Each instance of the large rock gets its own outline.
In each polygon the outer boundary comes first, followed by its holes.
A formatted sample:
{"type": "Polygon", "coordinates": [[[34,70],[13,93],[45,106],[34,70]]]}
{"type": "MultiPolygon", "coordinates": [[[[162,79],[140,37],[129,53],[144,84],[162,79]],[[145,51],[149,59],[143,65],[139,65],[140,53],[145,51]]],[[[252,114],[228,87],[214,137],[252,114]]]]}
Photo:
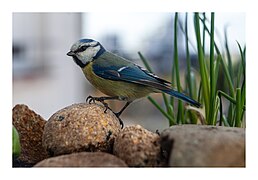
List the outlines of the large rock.
{"type": "Polygon", "coordinates": [[[95,104],[90,104],[82,103],[80,104],[75,104],[64,108],[53,114],[47,122],[44,129],[43,138],[43,145],[48,152],[53,156],[72,153],[76,152],[87,151],[99,151],[112,152],[113,143],[115,138],[120,130],[120,126],[119,121],[115,115],[109,110],[104,114],[105,107],[95,104]]]}
{"type": "Polygon", "coordinates": [[[67,155],[63,155],[46,159],[42,161],[35,165],[35,167],[127,167],[127,166],[124,161],[123,161],[115,156],[107,153],[101,152],[81,152],[79,153],[75,153],[67,155]]]}
{"type": "Polygon", "coordinates": [[[45,151],[42,145],[42,137],[44,126],[46,122],[42,117],[31,110],[25,105],[19,104],[14,107],[12,111],[13,114],[12,119],[14,128],[15,127],[18,132],[20,140],[21,148],[21,152],[20,156],[16,159],[14,160],[13,165],[13,166],[17,167],[18,166],[32,166],[38,162],[48,157],[47,151],[45,151]]]}
{"type": "Polygon", "coordinates": [[[125,161],[128,165],[129,166],[137,167],[154,166],[160,166],[162,162],[161,161],[161,148],[159,142],[159,136],[155,133],[149,131],[143,128],[139,125],[133,125],[135,126],[130,126],[126,127],[120,132],[118,136],[115,140],[114,147],[114,155],[115,155],[125,161]]]}
{"type": "Polygon", "coordinates": [[[192,125],[183,125],[181,126],[173,126],[165,130],[161,134],[161,140],[162,148],[167,151],[169,155],[168,164],[169,166],[198,167],[245,167],[245,129],[241,128],[236,128],[216,126],[192,125]]]}

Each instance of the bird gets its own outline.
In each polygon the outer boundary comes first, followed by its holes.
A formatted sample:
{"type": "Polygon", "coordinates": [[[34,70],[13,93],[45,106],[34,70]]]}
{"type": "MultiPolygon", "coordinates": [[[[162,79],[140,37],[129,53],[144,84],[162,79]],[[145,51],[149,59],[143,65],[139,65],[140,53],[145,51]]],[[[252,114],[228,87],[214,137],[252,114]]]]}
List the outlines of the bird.
{"type": "Polygon", "coordinates": [[[147,96],[151,93],[159,93],[163,92],[186,102],[198,108],[202,106],[200,103],[187,96],[184,94],[177,91],[172,87],[171,83],[161,78],[138,65],[128,60],[105,49],[98,41],[91,39],[80,39],[71,46],[70,51],[66,54],[72,57],[73,61],[81,68],[85,76],[88,80],[95,88],[99,90],[107,96],[99,97],[87,96],[86,103],[89,99],[89,103],[97,101],[101,102],[105,107],[110,109],[105,101],[108,100],[117,100],[126,101],[126,104],[122,107],[120,111],[116,113],[112,111],[119,119],[120,123],[123,129],[123,123],[119,117],[124,111],[134,100],[147,96]]]}

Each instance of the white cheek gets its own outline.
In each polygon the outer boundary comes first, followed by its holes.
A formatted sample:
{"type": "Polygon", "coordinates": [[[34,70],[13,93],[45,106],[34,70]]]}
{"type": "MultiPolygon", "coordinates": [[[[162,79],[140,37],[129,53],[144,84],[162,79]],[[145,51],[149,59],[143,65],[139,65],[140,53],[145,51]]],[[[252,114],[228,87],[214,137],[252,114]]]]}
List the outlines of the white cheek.
{"type": "Polygon", "coordinates": [[[89,50],[90,51],[91,51],[92,58],[95,57],[95,56],[98,52],[100,50],[100,46],[95,46],[97,47],[92,47],[88,48],[89,50]]]}
{"type": "Polygon", "coordinates": [[[78,59],[81,60],[82,63],[85,64],[89,61],[91,60],[91,58],[88,53],[84,52],[81,52],[77,54],[78,59]]]}
{"type": "Polygon", "coordinates": [[[81,60],[83,64],[85,64],[89,61],[91,61],[96,54],[97,54],[100,49],[100,46],[95,46],[97,47],[90,47],[88,48],[84,51],[77,54],[77,57],[81,60]]]}
{"type": "Polygon", "coordinates": [[[90,47],[86,50],[86,55],[91,58],[93,58],[94,57],[96,53],[95,49],[94,49],[90,47]]]}

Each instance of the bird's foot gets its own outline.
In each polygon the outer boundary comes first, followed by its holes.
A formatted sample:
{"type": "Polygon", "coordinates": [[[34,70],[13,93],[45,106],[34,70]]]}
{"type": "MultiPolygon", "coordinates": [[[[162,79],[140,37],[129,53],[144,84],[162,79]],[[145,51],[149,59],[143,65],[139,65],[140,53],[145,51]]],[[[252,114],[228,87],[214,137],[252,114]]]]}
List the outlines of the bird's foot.
{"type": "Polygon", "coordinates": [[[109,109],[113,112],[106,102],[105,101],[105,97],[97,97],[89,96],[86,98],[86,102],[90,101],[89,102],[90,105],[92,102],[95,103],[95,101],[101,102],[104,106],[105,108],[104,113],[108,112],[107,111],[107,109],[109,109]]]}
{"type": "Polygon", "coordinates": [[[121,111],[117,113],[114,112],[108,105],[105,101],[106,100],[108,100],[112,98],[111,96],[111,98],[107,97],[97,97],[89,96],[86,98],[86,102],[89,102],[90,105],[92,102],[95,103],[95,101],[101,102],[104,106],[105,108],[104,113],[108,112],[107,111],[107,109],[108,109],[113,112],[118,119],[121,126],[121,129],[123,129],[124,125],[123,121],[121,120],[120,116],[122,112],[123,111],[121,111]]]}
{"type": "Polygon", "coordinates": [[[106,98],[104,97],[97,97],[89,96],[86,98],[86,102],[90,101],[89,102],[90,105],[93,101],[94,104],[96,100],[97,101],[103,103],[105,99],[106,101],[106,98]]]}

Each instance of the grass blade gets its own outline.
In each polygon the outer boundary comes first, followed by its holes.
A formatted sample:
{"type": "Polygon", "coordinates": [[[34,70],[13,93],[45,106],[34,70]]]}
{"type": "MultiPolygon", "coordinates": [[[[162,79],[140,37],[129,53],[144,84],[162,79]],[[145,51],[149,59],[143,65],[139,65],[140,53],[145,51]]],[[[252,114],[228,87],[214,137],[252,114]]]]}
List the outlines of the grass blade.
{"type": "Polygon", "coordinates": [[[147,97],[150,102],[165,116],[169,121],[169,125],[171,126],[177,124],[173,118],[171,117],[173,116],[170,116],[161,108],[159,104],[157,104],[157,102],[151,97],[149,96],[147,97]]]}
{"type": "Polygon", "coordinates": [[[142,52],[138,52],[138,54],[140,57],[140,58],[142,61],[145,67],[148,71],[153,72],[148,62],[145,57],[140,53],[142,52]]]}
{"type": "MultiPolygon", "coordinates": [[[[229,86],[229,91],[231,96],[235,96],[234,91],[233,81],[232,80],[229,73],[227,66],[224,61],[224,59],[223,59],[218,47],[215,41],[214,40],[214,45],[216,52],[218,56],[221,56],[220,61],[221,63],[226,76],[227,81],[229,86]]],[[[206,30],[210,35],[210,32],[207,27],[205,23],[204,25],[206,30]]]]}
{"type": "Polygon", "coordinates": [[[205,107],[205,111],[206,121],[209,117],[209,97],[209,89],[207,73],[206,66],[204,60],[204,56],[201,41],[200,32],[199,15],[198,13],[195,13],[194,17],[194,21],[196,37],[197,42],[198,56],[199,64],[200,68],[200,72],[202,84],[202,88],[203,96],[205,107]]]}
{"type": "Polygon", "coordinates": [[[213,125],[216,124],[216,120],[215,122],[213,121],[215,113],[215,105],[216,87],[215,76],[214,61],[214,22],[215,16],[214,18],[214,13],[215,12],[211,13],[211,25],[210,42],[210,107],[208,123],[209,124],[213,125]]]}
{"type": "Polygon", "coordinates": [[[232,61],[231,56],[228,45],[228,41],[226,27],[224,30],[225,43],[225,47],[227,56],[228,62],[229,73],[232,80],[234,78],[233,69],[232,61]]]}
{"type": "Polygon", "coordinates": [[[241,122],[242,112],[242,108],[241,103],[242,105],[241,100],[241,90],[242,89],[238,88],[236,90],[236,115],[235,126],[237,127],[241,127],[241,122]]]}
{"type": "MultiPolygon", "coordinates": [[[[203,54],[205,54],[205,39],[206,41],[205,37],[205,33],[206,35],[205,30],[205,26],[203,26],[203,31],[202,36],[203,34],[202,43],[203,54]]],[[[206,20],[206,16],[205,12],[201,14],[203,14],[203,18],[202,21],[204,24],[206,20]]]]}
{"type": "Polygon", "coordinates": [[[189,89],[189,93],[190,97],[194,98],[193,97],[193,85],[191,79],[191,66],[190,55],[189,51],[188,38],[188,13],[186,13],[185,20],[185,41],[186,53],[187,69],[187,81],[186,81],[188,84],[189,89]]]}
{"type": "MultiPolygon", "coordinates": [[[[180,92],[181,92],[180,73],[179,70],[178,55],[177,38],[177,27],[178,17],[178,13],[175,13],[174,26],[174,61],[176,77],[177,91],[180,92]]],[[[178,107],[177,122],[179,123],[180,121],[184,124],[185,121],[184,114],[183,104],[181,100],[178,100],[178,107]]]]}

